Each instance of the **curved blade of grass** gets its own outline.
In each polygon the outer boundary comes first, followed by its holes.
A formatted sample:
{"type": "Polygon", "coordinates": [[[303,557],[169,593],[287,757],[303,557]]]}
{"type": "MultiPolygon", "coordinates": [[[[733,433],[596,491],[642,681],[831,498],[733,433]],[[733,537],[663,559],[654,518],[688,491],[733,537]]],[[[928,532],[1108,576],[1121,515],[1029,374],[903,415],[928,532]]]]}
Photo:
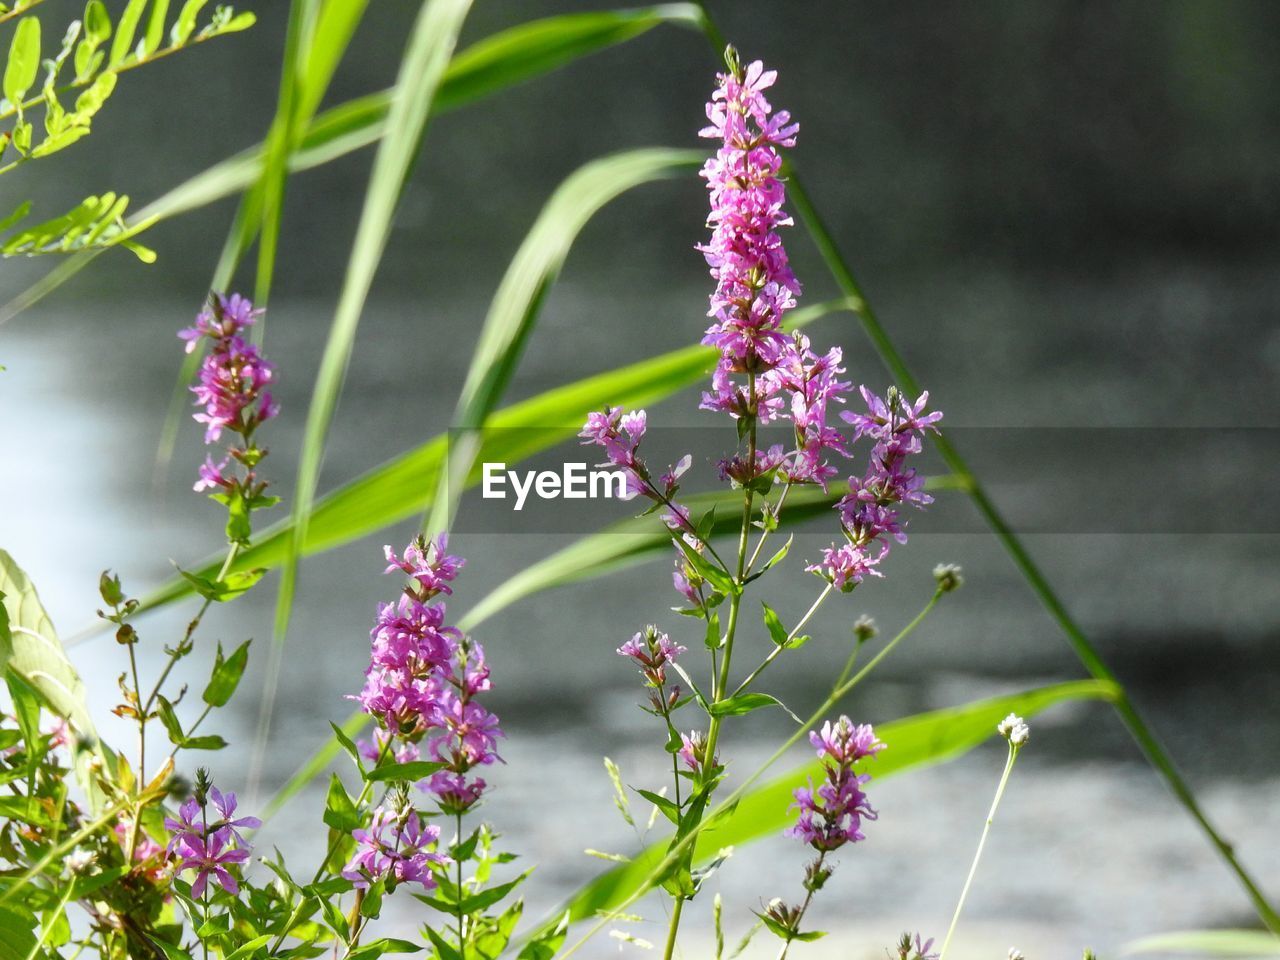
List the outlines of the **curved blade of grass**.
{"type": "MultiPolygon", "coordinates": [[[[588,413],[610,404],[634,408],[653,404],[708,376],[716,358],[714,349],[694,345],[602,373],[546,392],[500,410],[488,419],[481,459],[515,463],[575,435],[588,413]]],[[[448,446],[448,435],[439,435],[323,496],[315,505],[303,547],[303,556],[330,550],[424,511],[433,504],[448,446]]],[[[281,565],[293,525],[286,520],[263,531],[250,547],[238,553],[231,571],[281,565]]],[[[176,576],[143,599],[140,611],[151,610],[191,594],[191,582],[176,576]]],[[[790,329],[798,329],[831,313],[855,308],[852,302],[841,299],[794,311],[788,319],[790,329]]],[[[200,562],[195,571],[205,578],[217,575],[223,555],[200,562]]],[[[479,482],[480,472],[473,470],[467,480],[469,486],[479,482]]]]}
{"type": "Polygon", "coordinates": [[[1217,958],[1233,958],[1237,957],[1262,958],[1280,957],[1280,937],[1265,931],[1241,929],[1224,929],[1220,930],[1200,930],[1171,932],[1143,938],[1125,945],[1123,954],[1128,955],[1149,953],[1190,955],[1217,958]]]}
{"type": "MultiPolygon", "coordinates": [[[[342,746],[336,736],[331,736],[322,747],[306,760],[261,809],[260,818],[265,822],[276,814],[312,781],[323,774],[342,750],[342,746]]],[[[344,735],[351,739],[358,736],[370,719],[368,715],[357,711],[340,726],[344,735]]]]}
{"type": "MultiPolygon", "coordinates": [[[[1240,883],[1263,922],[1274,933],[1280,934],[1280,915],[1263,894],[1257,883],[1236,857],[1234,849],[1213,826],[1190,787],[1162,743],[1134,705],[1118,679],[1056,593],[1020,538],[1013,531],[961,455],[945,434],[933,441],[949,468],[962,479],[977,508],[1037,597],[1057,624],[1086,671],[1099,680],[1117,684],[1120,693],[1111,703],[1150,764],[1161,774],[1172,793],[1198,825],[1240,883]]],[[[862,304],[856,312],[864,330],[898,387],[915,397],[922,389],[865,297],[849,265],[839,251],[834,238],[819,215],[798,174],[788,166],[789,196],[800,222],[809,233],[834,280],[845,295],[862,304]]]]}
{"type": "MultiPolygon", "coordinates": [[[[864,768],[878,780],[901,772],[954,759],[996,735],[995,726],[1011,711],[1028,718],[1061,702],[1115,698],[1117,686],[1093,679],[1063,683],[913,716],[877,726],[877,734],[889,747],[864,768]]],[[[747,843],[765,836],[779,834],[794,821],[793,792],[811,779],[821,779],[820,763],[814,760],[745,794],[731,814],[699,835],[694,848],[694,862],[710,861],[724,847],[747,843]]],[[[668,852],[669,838],[650,845],[629,862],[605,871],[572,895],[553,915],[558,918],[568,910],[573,921],[591,918],[617,907],[635,894],[668,852]]]]}
{"type": "MultiPolygon", "coordinates": [[[[454,58],[441,82],[432,110],[434,116],[546,73],[579,58],[642,35],[662,23],[699,28],[703,14],[696,4],[676,3],[636,9],[568,14],[530,21],[476,42],[454,58]]],[[[384,133],[391,96],[389,89],[353,99],[328,110],[312,121],[287,164],[290,172],[306,171],[379,141],[384,133]]],[[[240,152],[195,175],[139,210],[129,221],[130,228],[146,230],[157,223],[200,208],[250,188],[261,177],[265,156],[263,143],[240,152]]],[[[48,273],[0,308],[0,326],[38,302],[87,266],[100,251],[86,251],[62,260],[48,273]]]]}
{"type": "Polygon", "coordinates": [[[298,559],[304,544],[328,432],[346,372],[361,314],[389,236],[394,212],[419,151],[431,106],[471,0],[427,0],[412,30],[389,110],[387,130],[376,155],[343,286],[314,388],[307,419],[294,496],[292,518],[294,526],[277,609],[275,632],[280,637],[287,628],[298,559]]]}
{"type": "Polygon", "coordinates": [[[704,160],[701,152],[647,147],[615,154],[589,162],[570,175],[554,192],[517,251],[496,292],[476,346],[456,410],[447,466],[440,479],[441,489],[435,499],[430,526],[437,530],[447,529],[483,441],[479,431],[498,403],[523,353],[523,347],[538,318],[546,292],[553,285],[578,234],[595,213],[612,200],[643,184],[695,172],[704,160]]]}

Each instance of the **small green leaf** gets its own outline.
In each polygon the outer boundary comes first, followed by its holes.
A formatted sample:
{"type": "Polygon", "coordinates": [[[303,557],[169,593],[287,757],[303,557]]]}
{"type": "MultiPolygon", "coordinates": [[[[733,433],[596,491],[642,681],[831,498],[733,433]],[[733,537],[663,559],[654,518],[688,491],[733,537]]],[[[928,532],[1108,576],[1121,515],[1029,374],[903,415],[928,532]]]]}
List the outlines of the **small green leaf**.
{"type": "Polygon", "coordinates": [[[205,735],[201,736],[187,738],[181,745],[184,749],[197,750],[217,750],[224,749],[228,744],[226,740],[220,735],[205,735]]]}
{"type": "Polygon", "coordinates": [[[157,712],[167,732],[172,743],[180,746],[184,744],[187,739],[170,701],[162,695],[157,695],[157,712]]]}
{"type": "Polygon", "coordinates": [[[132,54],[134,37],[140,20],[148,0],[130,0],[119,19],[110,53],[109,64],[113,68],[122,65],[132,54]]]}
{"type": "Polygon", "coordinates": [[[637,789],[637,793],[654,805],[664,816],[674,824],[678,824],[680,820],[680,808],[674,801],[655,792],[643,789],[637,789]]]}
{"type": "Polygon", "coordinates": [[[245,641],[224,661],[221,643],[218,644],[214,666],[210,681],[202,695],[203,701],[211,706],[222,707],[230,700],[238,686],[247,665],[250,641],[245,641]]]}
{"type": "Polygon", "coordinates": [[[799,723],[799,718],[793,713],[779,700],[771,695],[760,693],[744,693],[737,696],[726,699],[710,705],[709,712],[714,717],[721,717],[742,715],[763,707],[776,706],[780,707],[799,723]]]}
{"type": "Polygon", "coordinates": [[[366,773],[364,778],[369,781],[415,781],[423,779],[435,773],[444,768],[445,764],[433,761],[413,761],[405,763],[384,764],[366,773]]]}
{"type": "Polygon", "coordinates": [[[171,44],[176,47],[184,45],[194,31],[198,15],[209,0],[186,0],[171,31],[170,38],[171,44]]]}
{"type": "Polygon", "coordinates": [[[720,633],[720,625],[718,613],[711,612],[707,618],[704,642],[707,649],[713,651],[720,649],[723,646],[724,640],[720,633]]]}
{"type": "Polygon", "coordinates": [[[86,5],[83,23],[84,27],[84,40],[91,43],[96,47],[110,38],[112,30],[111,20],[107,9],[102,0],[88,0],[86,5]]]}
{"type": "Polygon", "coordinates": [[[211,601],[226,602],[237,598],[250,590],[262,577],[266,571],[263,567],[231,573],[219,581],[208,580],[192,573],[179,569],[179,573],[195,590],[201,596],[211,601]]]}
{"type": "Polygon", "coordinates": [[[40,22],[34,15],[20,20],[12,40],[3,80],[3,94],[21,115],[21,107],[23,99],[34,83],[39,69],[41,49],[41,35],[40,22]]]}
{"type": "Polygon", "coordinates": [[[159,48],[164,36],[164,29],[170,0],[152,0],[151,12],[142,46],[144,56],[149,56],[159,48]]]}
{"type": "Polygon", "coordinates": [[[789,632],[783,624],[778,616],[768,605],[762,601],[764,623],[774,644],[778,646],[784,646],[788,643],[789,632]]]}
{"type": "Polygon", "coordinates": [[[358,828],[361,822],[359,812],[336,773],[331,775],[323,820],[326,825],[341,833],[349,833],[358,828]]]}

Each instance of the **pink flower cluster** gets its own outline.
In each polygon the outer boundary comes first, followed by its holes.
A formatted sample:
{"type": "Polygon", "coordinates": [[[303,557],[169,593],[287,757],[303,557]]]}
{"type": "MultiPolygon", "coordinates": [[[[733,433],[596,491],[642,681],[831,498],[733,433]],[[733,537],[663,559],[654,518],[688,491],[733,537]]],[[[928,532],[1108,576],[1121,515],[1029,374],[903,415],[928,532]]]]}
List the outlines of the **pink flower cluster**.
{"type": "Polygon", "coordinates": [[[662,519],[673,530],[692,534],[693,528],[688,510],[673,500],[679,488],[679,480],[691,465],[691,457],[687,455],[654,481],[646,464],[639,454],[639,447],[647,429],[647,415],[644,409],[623,414],[621,407],[607,407],[604,411],[591,413],[579,435],[585,445],[598,445],[604,450],[607,460],[599,466],[613,466],[622,470],[626,478],[626,500],[642,496],[665,508],[662,519]]]}
{"type": "Polygon", "coordinates": [[[218,463],[210,454],[201,468],[193,489],[230,491],[237,486],[249,496],[260,495],[265,484],[258,486],[254,480],[254,468],[263,454],[253,446],[252,437],[258,426],[277,415],[279,409],[268,388],[274,378],[274,366],[262,357],[257,347],[243,339],[242,333],[264,313],[238,294],[227,296],[215,293],[192,327],[179,332],[179,337],[187,342],[186,350],[190,353],[206,338],[210,343],[209,351],[202,362],[197,382],[191,389],[201,410],[193,416],[196,421],[206,425],[205,444],[214,444],[220,439],[224,430],[236,434],[240,439],[218,463]],[[227,471],[232,459],[245,468],[247,476],[240,480],[227,471]]]}
{"type": "Polygon", "coordinates": [[[836,723],[826,722],[820,732],[810,732],[810,740],[823,764],[825,779],[816,790],[811,786],[797,789],[794,794],[800,813],[797,824],[787,830],[787,835],[797,838],[821,852],[830,852],[846,844],[866,839],[860,829],[863,819],[873,820],[877,817],[862,789],[871,776],[855,774],[852,768],[857,761],[876,755],[885,746],[876,737],[870,725],[855,725],[844,715],[836,723]]]}
{"type": "Polygon", "coordinates": [[[204,803],[196,797],[190,798],[180,806],[178,819],[166,818],[163,825],[173,833],[167,850],[178,862],[176,871],[196,870],[196,877],[192,885],[192,896],[197,899],[203,896],[210,876],[228,893],[236,894],[239,888],[237,880],[228,868],[248,861],[251,851],[240,830],[260,828],[261,820],[253,817],[236,817],[237,800],[234,793],[223,794],[216,788],[210,788],[204,803]],[[217,816],[210,817],[209,805],[217,816]]]}
{"type": "Polygon", "coordinates": [[[371,660],[363,690],[353,698],[381,724],[373,742],[360,745],[364,755],[376,760],[393,754],[399,763],[419,759],[423,744],[430,759],[446,766],[420,785],[434,794],[442,808],[451,813],[461,813],[478,802],[486,786],[484,779],[469,777],[471,769],[497,761],[496,741],[502,735],[497,718],[473,699],[491,687],[482,647],[445,622],[445,604],[437,598],[452,593],[451,585],[465,561],[447,553],[447,537],[442,535],[431,543],[419,538],[399,557],[387,546],[388,573],[398,571],[408,575],[409,584],[397,602],[380,605],[371,637],[371,660]]]}
{"type": "Polygon", "coordinates": [[[800,290],[777,229],[793,222],[783,209],[785,190],[780,175],[782,159],[779,147],[793,147],[798,127],[784,110],[774,115],[764,92],[775,83],[777,74],[755,61],[742,70],[736,66],[719,77],[719,84],[706,108],[709,124],[699,135],[722,141],[715,155],[706,162],[701,173],[707,183],[712,208],[707,221],[713,232],[709,242],[699,246],[717,283],[708,314],[714,321],[702,342],[721,350],[712,392],[704,396],[703,406],[740,415],[751,398],[743,398],[734,387],[729,374],[758,371],[776,365],[789,340],[781,330],[782,315],[794,306],[800,290]]]}
{"type": "Polygon", "coordinates": [[[649,625],[644,631],[634,634],[632,638],[617,649],[617,653],[632,660],[639,668],[645,685],[650,691],[650,701],[654,714],[667,716],[679,700],[681,690],[677,685],[666,691],[667,676],[666,667],[686,652],[686,648],[672,641],[668,634],[658,631],[655,626],[649,625]]]}
{"type": "Polygon", "coordinates": [[[849,478],[850,491],[837,504],[846,543],[824,549],[822,561],[806,568],[848,592],[868,575],[880,576],[876,568],[890,550],[890,540],[906,543],[905,523],[896,507],[906,503],[921,509],[934,499],[923,490],[924,480],[908,462],[909,458],[921,452],[924,432],[937,430],[936,424],[943,416],[941,412],[926,413],[927,391],[912,404],[893,388],[883,399],[862,386],[861,392],[868,409],[866,413],[844,412],[841,417],[854,426],[854,439],[867,438],[874,442],[866,472],[861,478],[849,478]]]}
{"type": "Polygon", "coordinates": [[[433,825],[423,825],[418,814],[411,810],[400,812],[380,807],[374,811],[369,828],[354,831],[353,836],[357,844],[356,852],[340,873],[358,888],[366,888],[378,880],[385,879],[392,885],[399,883],[417,883],[429,892],[436,887],[431,865],[446,866],[453,860],[433,849],[439,837],[439,828],[433,825]]]}

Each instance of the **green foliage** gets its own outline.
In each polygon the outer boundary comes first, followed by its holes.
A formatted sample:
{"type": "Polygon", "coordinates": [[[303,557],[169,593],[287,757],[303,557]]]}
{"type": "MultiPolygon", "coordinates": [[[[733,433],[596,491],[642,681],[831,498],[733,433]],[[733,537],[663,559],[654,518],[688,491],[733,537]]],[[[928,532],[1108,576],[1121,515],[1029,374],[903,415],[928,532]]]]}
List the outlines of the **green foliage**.
{"type": "MultiPolygon", "coordinates": [[[[93,120],[116,88],[119,74],[209,39],[252,26],[253,14],[238,14],[221,5],[199,30],[196,20],[204,0],[187,0],[164,41],[169,0],[130,0],[115,25],[103,0],[88,0],[83,18],[70,23],[58,45],[44,56],[41,20],[33,15],[22,17],[14,30],[4,68],[0,122],[12,121],[0,134],[0,174],[61,151],[89,135],[93,120]],[[148,5],[151,9],[140,37],[133,43],[148,5]],[[32,94],[43,64],[44,76],[36,93],[32,94]],[[43,111],[43,121],[38,127],[31,116],[43,111]],[[64,104],[63,96],[77,91],[74,100],[64,104]]],[[[121,245],[146,262],[154,261],[154,253],[131,239],[138,230],[124,222],[129,198],[111,193],[90,196],[69,212],[0,239],[0,252],[3,256],[77,253],[121,245]]],[[[2,224],[6,230],[28,215],[29,204],[21,204],[2,224]]],[[[2,21],[36,5],[28,2],[0,12],[2,21]]]]}

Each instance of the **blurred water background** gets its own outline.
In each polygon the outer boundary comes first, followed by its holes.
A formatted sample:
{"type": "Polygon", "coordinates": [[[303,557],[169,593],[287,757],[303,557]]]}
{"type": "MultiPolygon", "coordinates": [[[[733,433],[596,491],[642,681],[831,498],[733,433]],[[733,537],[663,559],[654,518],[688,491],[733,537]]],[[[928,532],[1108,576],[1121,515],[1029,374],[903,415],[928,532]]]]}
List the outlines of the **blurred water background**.
{"type": "MultiPolygon", "coordinates": [[[[1119,464],[1064,463],[1051,431],[1020,430],[1017,450],[973,463],[1003,504],[1031,507],[1054,495],[1036,473],[1108,501],[1137,489],[1160,518],[1268,502],[1276,460],[1211,440],[1214,428],[1280,428],[1273,394],[1280,361],[1277,264],[1280,122],[1279,6],[1265,2],[773,4],[711,3],[728,37],[782,72],[774,100],[802,123],[796,162],[892,334],[953,428],[1192,427],[1205,430],[1212,466],[1135,451],[1119,464]],[[1170,480],[1189,470],[1212,479],[1191,490],[1170,480]]],[[[227,203],[163,225],[150,234],[161,260],[146,268],[122,253],[103,259],[47,301],[0,330],[0,405],[6,420],[0,471],[0,542],[29,570],[65,639],[91,624],[99,570],[112,566],[138,594],[217,547],[219,511],[189,492],[201,431],[188,422],[160,498],[153,497],[153,454],[182,351],[174,333],[199,306],[233,208],[227,203]]],[[[699,36],[665,29],[433,123],[362,328],[325,464],[323,488],[332,488],[445,428],[496,279],[550,190],[582,161],[612,150],[650,144],[693,146],[714,61],[699,36]]],[[[1029,536],[1029,547],[1264,884],[1280,896],[1276,527],[1241,534],[1155,523],[1121,534],[1059,532],[1029,536]]],[[[1059,710],[1041,720],[1005,803],[954,956],[1063,956],[1165,929],[1251,923],[1247,901],[1103,705],[1059,710]]],[[[483,627],[509,741],[488,816],[539,869],[528,893],[536,914],[601,865],[581,849],[631,850],[636,842],[611,808],[600,756],[613,755],[631,783],[659,781],[666,758],[637,702],[635,677],[612,649],[649,620],[675,631],[666,561],[528,599],[483,627]]],[[[968,580],[847,709],[871,722],[1082,674],[1060,635],[990,535],[934,532],[925,514],[879,580],[822,609],[810,644],[768,686],[801,713],[819,702],[858,613],[893,631],[927,599],[933,563],[961,562],[968,580]]],[[[587,227],[550,299],[509,395],[512,400],[695,340],[704,325],[703,188],[694,179],[646,187],[616,202],[587,227]]],[[[272,113],[284,5],[269,6],[256,29],[128,76],[85,144],[6,182],[49,212],[106,187],[146,200],[262,135],[272,113]]],[[[873,785],[881,815],[815,906],[815,924],[842,933],[810,948],[811,956],[878,957],[903,928],[943,933],[1003,761],[995,744],[946,766],[873,785]]],[[[395,588],[381,576],[381,544],[404,542],[411,524],[307,561],[285,659],[263,797],[321,742],[361,680],[373,607],[395,588]]],[[[281,367],[283,416],[269,428],[269,473],[288,497],[306,406],[372,157],[367,151],[292,180],[266,349],[281,367]]],[[[804,853],[780,837],[740,851],[719,876],[735,937],[762,896],[796,896],[804,853]]],[[[454,542],[469,558],[455,611],[572,538],[550,533],[469,533],[454,542]]],[[[335,102],[390,83],[409,5],[373,4],[330,98],[335,102]]],[[[244,602],[209,614],[205,648],[182,667],[185,679],[203,679],[211,640],[256,637],[255,661],[265,661],[274,591],[265,584],[244,602]]],[[[258,705],[260,671],[218,725],[237,746],[210,761],[226,786],[242,788],[258,705]]],[[[882,389],[888,382],[852,318],[831,318],[810,330],[816,344],[842,343],[852,376],[882,389]]],[[[99,713],[113,704],[119,651],[103,636],[72,647],[99,713]]],[[[799,615],[814,591],[798,560],[823,542],[812,526],[771,589],[785,618],[799,615]]],[[[264,837],[304,865],[319,854],[290,824],[316,818],[322,798],[303,794],[264,837]]],[[[786,731],[782,716],[742,723],[725,746],[743,770],[786,731]]],[[[469,39],[533,16],[588,4],[478,4],[469,39]]],[[[835,295],[813,251],[796,230],[789,244],[809,303],[835,295]]],[[[650,411],[653,422],[706,426],[692,390],[650,411]]],[[[139,625],[153,652],[174,639],[190,609],[166,610],[139,625]]],[[[970,507],[954,493],[937,504],[937,530],[972,527],[970,507]]],[[[7,299],[52,264],[8,262],[0,291],[7,299]]],[[[660,940],[656,903],[634,935],[660,940]]],[[[695,907],[691,931],[708,928],[709,898],[695,907]]]]}

